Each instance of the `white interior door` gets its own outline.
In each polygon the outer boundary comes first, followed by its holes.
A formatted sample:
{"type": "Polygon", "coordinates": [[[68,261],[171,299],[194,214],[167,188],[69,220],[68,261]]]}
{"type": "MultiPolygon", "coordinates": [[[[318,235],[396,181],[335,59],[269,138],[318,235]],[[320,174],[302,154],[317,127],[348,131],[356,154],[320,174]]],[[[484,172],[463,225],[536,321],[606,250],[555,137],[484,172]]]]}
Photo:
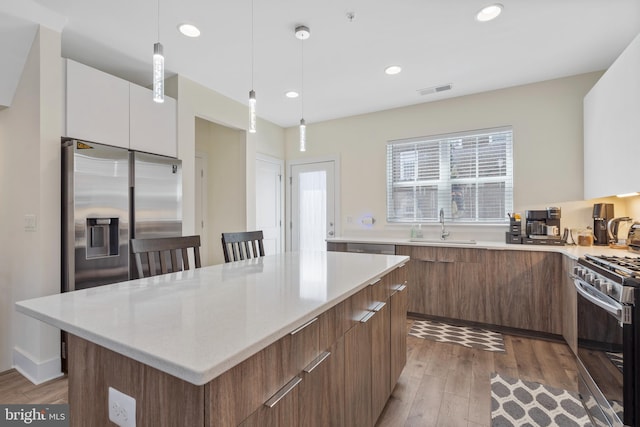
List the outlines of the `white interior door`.
{"type": "Polygon", "coordinates": [[[271,158],[264,156],[257,156],[256,161],[256,229],[263,231],[264,238],[263,241],[265,253],[266,255],[283,252],[283,229],[282,225],[283,221],[283,182],[284,164],[282,160],[271,158]]]}
{"type": "Polygon", "coordinates": [[[323,161],[319,162],[291,165],[291,247],[292,251],[307,250],[326,251],[326,239],[334,236],[336,228],[335,219],[335,168],[335,161],[323,161]]]}

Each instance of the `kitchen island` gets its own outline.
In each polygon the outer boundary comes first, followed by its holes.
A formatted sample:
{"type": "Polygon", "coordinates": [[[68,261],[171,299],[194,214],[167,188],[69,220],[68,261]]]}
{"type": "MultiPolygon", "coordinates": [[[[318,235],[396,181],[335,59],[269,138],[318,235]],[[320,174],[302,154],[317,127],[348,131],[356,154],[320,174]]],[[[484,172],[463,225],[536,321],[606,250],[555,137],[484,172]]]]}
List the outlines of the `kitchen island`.
{"type": "Polygon", "coordinates": [[[136,399],[137,426],[269,425],[269,419],[284,425],[297,425],[300,417],[308,417],[318,423],[328,422],[343,425],[374,425],[405,363],[406,275],[407,256],[356,254],[325,252],[302,252],[281,254],[39,298],[16,303],[17,310],[68,332],[69,395],[71,426],[104,425],[108,423],[108,388],[112,387],[136,399]]]}

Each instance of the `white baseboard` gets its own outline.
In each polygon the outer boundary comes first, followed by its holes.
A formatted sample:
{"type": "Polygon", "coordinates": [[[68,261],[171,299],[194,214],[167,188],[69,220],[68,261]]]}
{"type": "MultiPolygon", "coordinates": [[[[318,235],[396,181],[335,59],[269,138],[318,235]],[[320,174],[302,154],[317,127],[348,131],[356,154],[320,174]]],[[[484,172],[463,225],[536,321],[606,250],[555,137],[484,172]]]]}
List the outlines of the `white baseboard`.
{"type": "Polygon", "coordinates": [[[30,381],[36,385],[64,375],[61,371],[61,359],[59,356],[43,362],[36,362],[29,354],[14,346],[13,353],[13,367],[30,381]]]}

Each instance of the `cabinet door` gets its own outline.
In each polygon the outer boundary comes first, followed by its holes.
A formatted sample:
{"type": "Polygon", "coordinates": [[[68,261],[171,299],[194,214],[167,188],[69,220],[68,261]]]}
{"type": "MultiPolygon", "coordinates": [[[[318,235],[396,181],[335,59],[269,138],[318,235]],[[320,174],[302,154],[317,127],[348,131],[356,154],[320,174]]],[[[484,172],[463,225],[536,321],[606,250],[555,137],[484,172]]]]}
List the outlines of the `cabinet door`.
{"type": "Polygon", "coordinates": [[[391,358],[390,307],[388,303],[382,303],[369,321],[371,333],[371,406],[372,410],[371,419],[375,422],[381,413],[391,393],[391,358]]]}
{"type": "Polygon", "coordinates": [[[344,358],[343,341],[338,342],[327,351],[322,354],[304,369],[302,375],[303,380],[300,385],[299,404],[299,418],[300,426],[309,427],[339,426],[344,425],[344,358]]]}
{"type": "Polygon", "coordinates": [[[407,332],[407,295],[408,293],[407,286],[403,284],[398,286],[390,298],[390,320],[391,340],[390,344],[391,348],[390,359],[390,393],[396,384],[406,363],[407,351],[407,344],[406,340],[407,332]]]}
{"type": "Polygon", "coordinates": [[[301,377],[295,377],[259,408],[239,425],[243,427],[296,427],[300,425],[298,417],[299,397],[299,385],[301,381],[301,377]]]}
{"type": "Polygon", "coordinates": [[[482,266],[484,257],[484,250],[460,248],[446,248],[415,246],[396,246],[396,254],[410,256],[407,273],[409,286],[408,311],[414,313],[448,318],[461,319],[481,322],[486,320],[486,284],[483,274],[484,270],[482,266]]]}
{"type": "Polygon", "coordinates": [[[486,277],[490,299],[488,303],[488,323],[504,326],[556,334],[562,334],[562,283],[558,281],[561,276],[562,255],[558,253],[547,252],[496,250],[486,250],[486,277]]]}
{"type": "Polygon", "coordinates": [[[130,84],[130,131],[129,135],[130,149],[173,157],[177,157],[176,100],[165,96],[165,103],[157,103],[152,100],[152,90],[136,85],[130,84]]]}
{"type": "Polygon", "coordinates": [[[371,384],[371,330],[368,322],[362,322],[348,330],[344,337],[345,368],[345,425],[352,427],[372,427],[371,384]]]}
{"type": "Polygon", "coordinates": [[[629,45],[608,69],[584,98],[584,137],[583,148],[584,170],[590,172],[584,174],[584,199],[589,199],[635,192],[637,191],[637,160],[640,156],[640,146],[632,135],[637,135],[640,131],[640,122],[637,118],[640,114],[640,103],[638,79],[640,72],[640,34],[629,45]],[[605,153],[615,153],[615,167],[601,167],[606,162],[605,153]]]}
{"type": "Polygon", "coordinates": [[[71,60],[66,59],[66,136],[73,138],[96,142],[125,148],[129,148],[129,82],[71,60]]]}
{"type": "Polygon", "coordinates": [[[296,360],[293,356],[291,335],[287,335],[219,376],[206,385],[205,403],[208,426],[222,426],[237,425],[244,420],[287,384],[290,379],[297,375],[299,371],[296,366],[296,360]]]}

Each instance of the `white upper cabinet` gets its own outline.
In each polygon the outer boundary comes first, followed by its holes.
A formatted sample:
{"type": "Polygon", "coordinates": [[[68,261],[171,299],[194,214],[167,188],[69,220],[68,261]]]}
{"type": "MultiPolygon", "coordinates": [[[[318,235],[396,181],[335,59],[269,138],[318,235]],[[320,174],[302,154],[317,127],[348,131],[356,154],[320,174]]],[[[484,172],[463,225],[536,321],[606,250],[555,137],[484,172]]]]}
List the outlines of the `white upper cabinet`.
{"type": "Polygon", "coordinates": [[[166,96],[163,103],[155,103],[152,98],[152,90],[132,84],[130,88],[130,149],[174,157],[177,157],[176,110],[176,100],[166,96]]]}
{"type": "Polygon", "coordinates": [[[65,59],[66,75],[65,79],[66,91],[66,107],[64,136],[177,158],[177,103],[175,99],[165,96],[165,103],[155,103],[152,99],[152,91],[119,78],[71,60],[65,59]]]}
{"type": "Polygon", "coordinates": [[[129,147],[129,82],[71,60],[66,60],[66,129],[65,136],[127,148],[129,147]]]}
{"type": "Polygon", "coordinates": [[[638,160],[640,155],[640,36],[638,35],[600,79],[584,99],[584,199],[590,199],[640,191],[640,181],[638,177],[638,160]]]}

